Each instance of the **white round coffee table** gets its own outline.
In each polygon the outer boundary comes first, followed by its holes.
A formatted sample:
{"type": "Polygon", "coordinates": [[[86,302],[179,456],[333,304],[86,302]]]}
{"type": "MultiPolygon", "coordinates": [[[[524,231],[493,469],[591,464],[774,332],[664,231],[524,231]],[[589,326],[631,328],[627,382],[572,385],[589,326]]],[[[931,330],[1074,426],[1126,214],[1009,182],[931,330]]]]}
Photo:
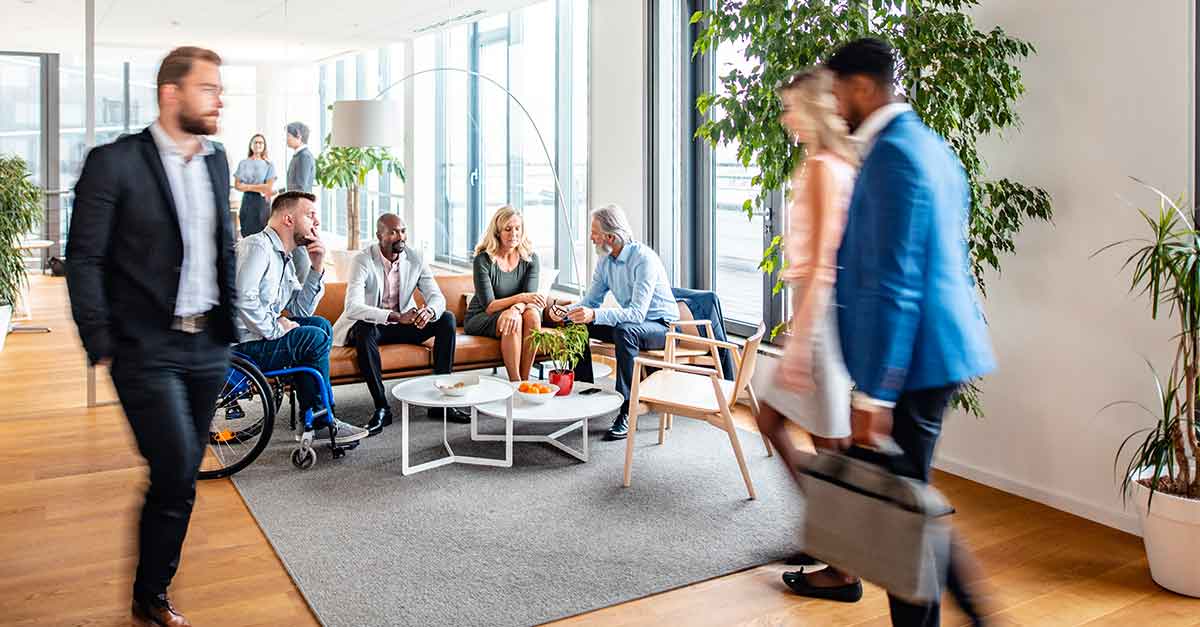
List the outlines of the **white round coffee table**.
{"type": "Polygon", "coordinates": [[[402,442],[402,474],[406,476],[434,468],[454,463],[502,467],[512,467],[513,421],[513,399],[514,389],[507,381],[481,375],[479,385],[471,386],[463,396],[447,396],[433,386],[433,381],[443,375],[428,375],[407,380],[392,388],[391,394],[402,403],[401,418],[402,442]],[[473,432],[476,416],[476,405],[493,404],[498,408],[497,416],[506,418],[505,435],[494,435],[494,441],[505,441],[505,457],[502,459],[455,455],[447,439],[447,420],[443,414],[443,445],[449,455],[414,466],[410,466],[409,435],[409,422],[410,404],[438,408],[471,408],[472,428],[473,432]]]}
{"type": "Polygon", "coordinates": [[[508,438],[516,442],[537,442],[551,445],[584,462],[588,461],[588,420],[618,411],[624,399],[620,395],[594,384],[575,383],[571,394],[552,398],[541,404],[532,404],[518,397],[505,402],[494,402],[481,405],[477,408],[480,414],[496,417],[511,415],[511,421],[535,423],[572,423],[547,435],[512,435],[511,430],[504,435],[478,433],[474,412],[472,413],[471,438],[477,441],[499,441],[508,438]],[[568,446],[559,439],[576,430],[581,430],[582,446],[578,450],[568,446]],[[596,389],[600,391],[585,395],[580,393],[589,389],[596,389]]]}

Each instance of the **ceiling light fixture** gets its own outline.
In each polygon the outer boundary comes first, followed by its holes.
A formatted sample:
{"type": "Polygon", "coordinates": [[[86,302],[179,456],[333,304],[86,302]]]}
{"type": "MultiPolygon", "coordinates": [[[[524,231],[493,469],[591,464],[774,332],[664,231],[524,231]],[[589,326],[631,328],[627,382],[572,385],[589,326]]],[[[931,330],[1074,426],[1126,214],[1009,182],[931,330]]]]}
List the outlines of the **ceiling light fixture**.
{"type": "Polygon", "coordinates": [[[413,30],[414,33],[423,33],[443,28],[452,24],[469,20],[486,12],[484,9],[477,9],[430,24],[413,30]]]}

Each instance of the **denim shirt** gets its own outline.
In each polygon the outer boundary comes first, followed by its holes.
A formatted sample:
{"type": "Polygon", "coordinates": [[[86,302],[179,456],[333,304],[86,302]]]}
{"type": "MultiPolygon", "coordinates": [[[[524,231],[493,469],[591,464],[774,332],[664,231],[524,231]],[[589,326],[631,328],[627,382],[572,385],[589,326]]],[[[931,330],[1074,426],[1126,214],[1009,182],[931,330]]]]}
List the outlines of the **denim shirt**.
{"type": "Polygon", "coordinates": [[[640,242],[630,242],[624,246],[620,254],[615,258],[609,254],[604,255],[597,264],[589,291],[581,302],[568,308],[588,307],[595,310],[595,325],[615,326],[622,323],[641,323],[649,320],[674,321],[678,319],[678,307],[672,294],[662,262],[654,251],[640,242]],[[599,308],[609,290],[620,307],[614,308],[599,308]]]}
{"type": "Polygon", "coordinates": [[[273,228],[269,226],[262,231],[242,239],[237,246],[236,286],[237,290],[237,315],[235,321],[240,342],[279,339],[285,332],[277,320],[285,308],[291,317],[306,317],[312,315],[323,294],[323,272],[309,272],[303,285],[297,278],[291,255],[286,252],[280,238],[273,228]]]}

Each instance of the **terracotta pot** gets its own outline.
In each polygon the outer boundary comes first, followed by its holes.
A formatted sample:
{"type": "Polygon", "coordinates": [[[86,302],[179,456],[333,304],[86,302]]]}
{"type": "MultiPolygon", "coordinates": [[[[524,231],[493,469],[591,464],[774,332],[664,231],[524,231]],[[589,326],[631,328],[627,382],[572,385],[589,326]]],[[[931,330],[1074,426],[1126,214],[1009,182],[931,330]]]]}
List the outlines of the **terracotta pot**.
{"type": "Polygon", "coordinates": [[[564,396],[569,394],[572,390],[574,382],[574,372],[569,370],[552,370],[549,375],[549,384],[558,386],[557,396],[564,396]]]}

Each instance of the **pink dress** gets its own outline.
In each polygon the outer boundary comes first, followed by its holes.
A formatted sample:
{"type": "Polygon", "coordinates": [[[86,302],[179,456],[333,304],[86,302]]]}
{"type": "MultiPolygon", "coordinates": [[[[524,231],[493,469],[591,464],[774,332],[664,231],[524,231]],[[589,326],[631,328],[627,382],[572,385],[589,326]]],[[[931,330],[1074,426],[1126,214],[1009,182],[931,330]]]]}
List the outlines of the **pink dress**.
{"type": "Polygon", "coordinates": [[[789,224],[784,251],[789,265],[781,275],[790,285],[793,295],[792,332],[784,351],[783,362],[772,372],[763,372],[772,385],[759,386],[767,403],[814,435],[829,438],[842,438],[850,435],[850,380],[841,354],[833,296],[837,255],[846,222],[848,206],[855,178],[855,167],[840,158],[827,153],[810,155],[793,176],[789,224]],[[819,207],[810,206],[810,178],[817,163],[823,166],[825,198],[819,207]],[[800,390],[797,384],[805,372],[810,372],[815,389],[810,391],[800,390]],[[812,303],[800,303],[813,281],[819,284],[812,303]],[[820,210],[831,211],[832,215],[819,215],[820,210]]]}

